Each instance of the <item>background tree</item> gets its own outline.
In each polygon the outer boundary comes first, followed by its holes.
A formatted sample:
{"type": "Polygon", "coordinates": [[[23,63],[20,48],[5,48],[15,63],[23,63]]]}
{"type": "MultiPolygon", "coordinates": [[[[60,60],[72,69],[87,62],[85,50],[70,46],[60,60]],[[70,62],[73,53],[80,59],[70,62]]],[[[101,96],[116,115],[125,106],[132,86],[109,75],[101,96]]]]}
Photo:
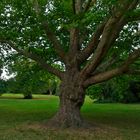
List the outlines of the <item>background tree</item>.
{"type": "MultiPolygon", "coordinates": [[[[94,85],[89,87],[86,92],[93,100],[93,101],[100,102],[121,102],[125,103],[140,102],[140,88],[139,90],[140,82],[140,78],[139,73],[135,73],[135,75],[129,75],[119,76],[112,79],[108,81],[106,81],[100,84],[97,84],[95,87],[94,85]]],[[[133,65],[136,69],[139,69],[140,65],[140,61],[136,61],[138,62],[134,62],[133,65]]],[[[126,55],[122,55],[124,59],[125,56],[126,55]]],[[[122,61],[121,59],[120,61],[122,61]]]]}
{"type": "Polygon", "coordinates": [[[0,79],[1,77],[3,65],[1,59],[0,61],[0,79]]]}
{"type": "Polygon", "coordinates": [[[95,86],[91,86],[87,89],[87,93],[94,102],[102,103],[109,102],[109,103],[114,102],[129,103],[140,102],[140,81],[139,77],[135,76],[123,76],[121,77],[117,77],[110,80],[106,82],[99,84],[95,86]]]}
{"type": "MultiPolygon", "coordinates": [[[[53,75],[49,73],[48,72],[41,69],[40,68],[35,62],[29,59],[27,59],[23,57],[22,58],[20,57],[19,59],[15,59],[12,63],[7,66],[9,66],[8,69],[10,73],[15,73],[15,75],[12,81],[12,85],[11,87],[9,83],[9,92],[18,93],[23,93],[25,99],[32,99],[32,94],[51,94],[56,92],[56,88],[59,84],[59,79],[53,75]]],[[[7,81],[7,82],[11,81],[11,79],[7,81]]]]}
{"type": "Polygon", "coordinates": [[[132,63],[139,59],[140,55],[140,47],[139,49],[140,40],[138,32],[139,28],[140,2],[139,0],[95,0],[97,1],[91,0],[66,0],[25,0],[2,0],[0,7],[0,40],[2,49],[11,48],[15,49],[18,53],[34,60],[42,67],[51,73],[57,76],[61,79],[60,92],[60,107],[57,113],[50,122],[56,125],[69,127],[70,126],[79,126],[83,125],[83,120],[81,119],[80,110],[84,102],[85,94],[85,90],[88,86],[108,80],[118,75],[137,73],[140,71],[133,67],[132,63]],[[55,62],[65,67],[61,70],[54,67],[55,62]],[[125,56],[123,59],[122,56],[125,52],[125,56]],[[123,61],[119,61],[120,58],[123,61]]]}
{"type": "Polygon", "coordinates": [[[0,96],[7,91],[7,85],[6,81],[5,81],[2,79],[0,79],[0,96]]]}

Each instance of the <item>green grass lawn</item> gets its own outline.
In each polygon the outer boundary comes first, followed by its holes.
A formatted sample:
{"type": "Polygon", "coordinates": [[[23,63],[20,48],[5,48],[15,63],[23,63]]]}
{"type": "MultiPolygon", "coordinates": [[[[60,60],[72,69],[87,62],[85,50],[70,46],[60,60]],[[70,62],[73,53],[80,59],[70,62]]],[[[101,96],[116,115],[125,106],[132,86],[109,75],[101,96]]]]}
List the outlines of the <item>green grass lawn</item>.
{"type": "Polygon", "coordinates": [[[28,100],[22,99],[22,95],[16,95],[14,96],[10,94],[4,94],[0,99],[0,140],[140,140],[140,104],[93,104],[91,100],[87,97],[84,105],[82,109],[82,114],[84,118],[90,122],[93,126],[90,128],[85,129],[81,128],[77,129],[59,129],[61,130],[46,127],[47,121],[54,115],[58,108],[58,97],[53,96],[49,96],[41,95],[43,96],[34,95],[34,99],[28,100]]]}

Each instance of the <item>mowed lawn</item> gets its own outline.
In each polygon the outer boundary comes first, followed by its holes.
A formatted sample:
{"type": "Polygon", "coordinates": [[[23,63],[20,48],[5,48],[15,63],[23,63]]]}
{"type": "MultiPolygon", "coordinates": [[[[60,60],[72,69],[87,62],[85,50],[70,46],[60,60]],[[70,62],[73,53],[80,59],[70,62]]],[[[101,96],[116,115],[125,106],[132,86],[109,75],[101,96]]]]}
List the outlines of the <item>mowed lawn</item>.
{"type": "Polygon", "coordinates": [[[0,99],[0,140],[140,140],[140,104],[93,104],[91,100],[87,97],[84,105],[82,109],[82,115],[88,122],[92,124],[92,127],[88,128],[84,128],[74,129],[71,128],[67,129],[62,129],[48,128],[46,124],[49,119],[54,115],[58,108],[58,97],[54,96],[41,96],[35,95],[33,100],[28,100],[22,99],[21,95],[14,96],[9,94],[4,94],[0,99]]]}

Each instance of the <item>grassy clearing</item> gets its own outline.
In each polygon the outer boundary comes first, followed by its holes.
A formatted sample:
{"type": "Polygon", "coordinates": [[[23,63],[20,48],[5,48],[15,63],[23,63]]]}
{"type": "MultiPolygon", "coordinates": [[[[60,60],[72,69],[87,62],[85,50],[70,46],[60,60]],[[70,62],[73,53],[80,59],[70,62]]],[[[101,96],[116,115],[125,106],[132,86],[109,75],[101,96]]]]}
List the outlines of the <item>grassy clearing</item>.
{"type": "Polygon", "coordinates": [[[47,128],[45,124],[46,124],[49,119],[54,115],[58,108],[58,97],[52,96],[39,96],[35,95],[33,100],[24,100],[21,95],[14,96],[10,94],[6,94],[1,97],[0,102],[0,140],[140,140],[140,104],[93,104],[91,100],[87,97],[84,105],[82,109],[82,114],[84,118],[94,125],[93,127],[85,129],[67,129],[63,130],[53,129],[47,128]],[[9,97],[11,99],[5,99],[9,97]],[[13,99],[16,97],[17,99],[13,99]]]}

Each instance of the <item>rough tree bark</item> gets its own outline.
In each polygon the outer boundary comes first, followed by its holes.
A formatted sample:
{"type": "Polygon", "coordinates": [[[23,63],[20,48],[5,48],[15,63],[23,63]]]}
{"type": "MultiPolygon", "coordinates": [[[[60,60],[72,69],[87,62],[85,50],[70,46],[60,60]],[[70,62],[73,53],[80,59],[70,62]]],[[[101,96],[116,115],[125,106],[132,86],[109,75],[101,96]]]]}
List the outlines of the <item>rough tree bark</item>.
{"type": "Polygon", "coordinates": [[[65,73],[62,79],[62,82],[60,86],[60,93],[59,97],[60,99],[59,109],[57,113],[50,122],[52,125],[52,123],[57,126],[68,127],[79,127],[83,125],[83,120],[80,113],[80,110],[84,102],[85,96],[85,90],[82,84],[82,78],[81,80],[78,74],[79,74],[78,70],[77,72],[73,69],[69,70],[68,70],[66,74],[65,73]]]}
{"type": "Polygon", "coordinates": [[[64,127],[71,127],[71,126],[75,127],[79,127],[83,125],[83,120],[80,113],[80,110],[84,102],[84,92],[82,87],[75,85],[70,86],[65,83],[63,83],[61,84],[60,97],[59,95],[60,100],[60,104],[59,109],[57,113],[53,119],[52,120],[53,124],[64,127]]]}

